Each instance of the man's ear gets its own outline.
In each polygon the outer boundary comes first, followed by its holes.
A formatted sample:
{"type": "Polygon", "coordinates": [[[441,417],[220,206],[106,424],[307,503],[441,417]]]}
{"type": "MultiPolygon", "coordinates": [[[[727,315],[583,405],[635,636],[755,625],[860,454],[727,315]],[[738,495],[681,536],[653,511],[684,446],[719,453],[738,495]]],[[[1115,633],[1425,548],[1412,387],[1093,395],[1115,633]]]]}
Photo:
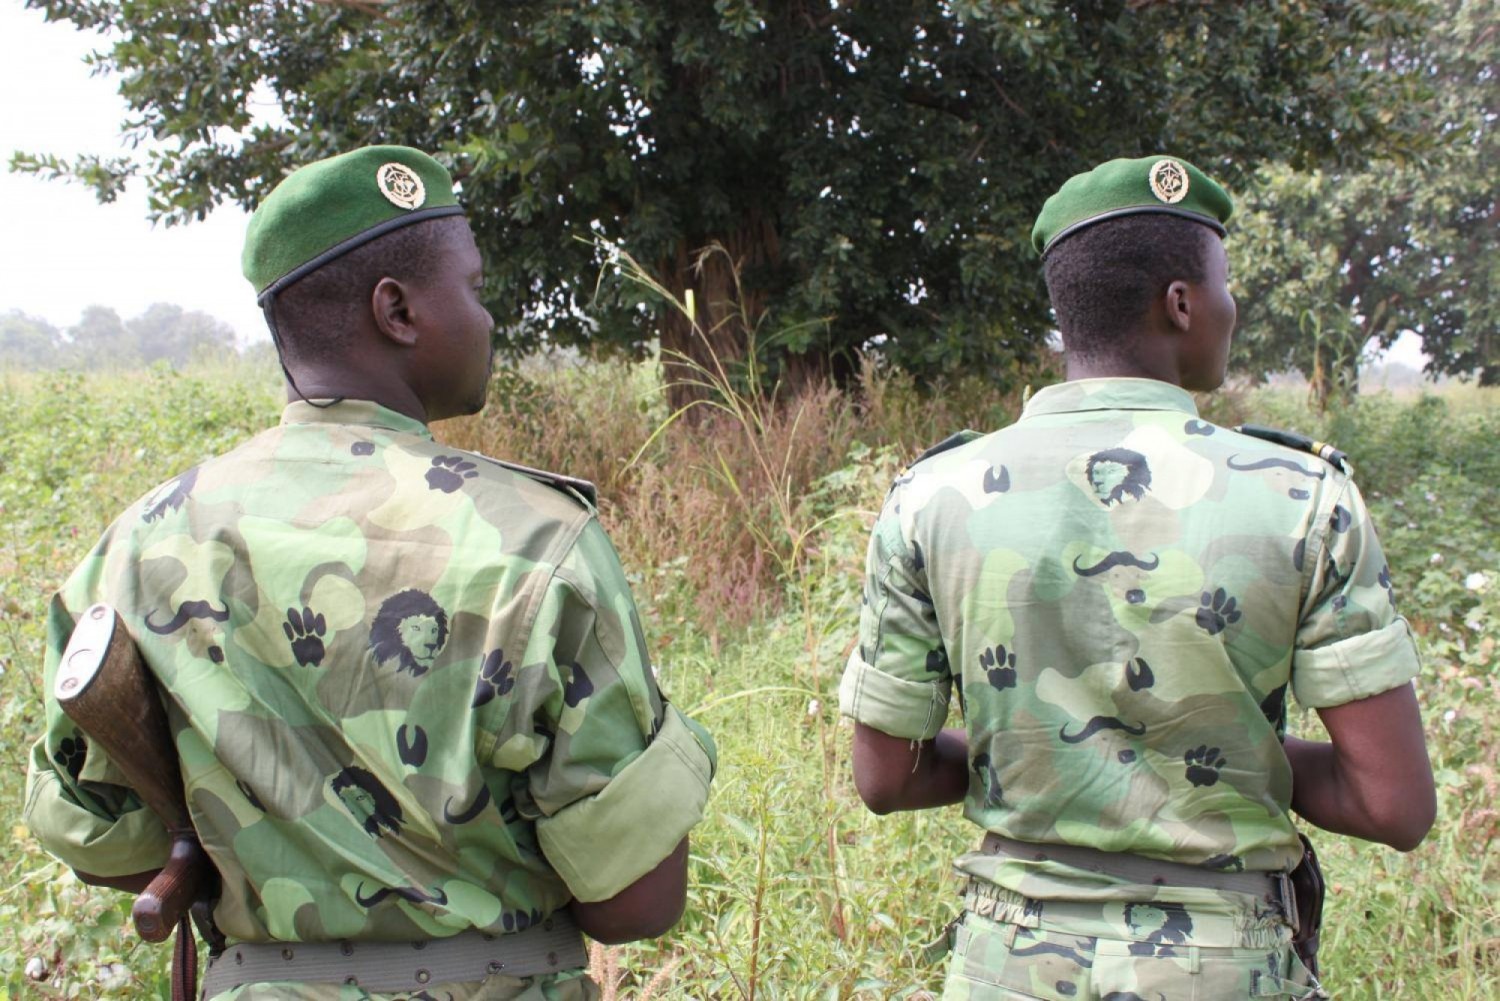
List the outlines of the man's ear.
{"type": "Polygon", "coordinates": [[[1191,289],[1187,282],[1177,279],[1168,286],[1163,299],[1165,315],[1174,328],[1180,333],[1187,333],[1191,324],[1191,289]]]}
{"type": "Polygon", "coordinates": [[[409,290],[399,281],[390,277],[382,277],[371,293],[371,310],[377,327],[382,334],[400,346],[411,347],[417,343],[418,333],[411,314],[411,301],[409,290]]]}

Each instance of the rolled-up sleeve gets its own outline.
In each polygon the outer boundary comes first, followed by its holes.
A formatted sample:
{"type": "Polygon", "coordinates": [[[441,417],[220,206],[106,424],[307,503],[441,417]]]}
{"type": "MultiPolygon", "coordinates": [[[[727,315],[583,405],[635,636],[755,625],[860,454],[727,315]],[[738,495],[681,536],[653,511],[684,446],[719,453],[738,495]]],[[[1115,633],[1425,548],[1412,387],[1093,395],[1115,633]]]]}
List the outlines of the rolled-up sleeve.
{"type": "Polygon", "coordinates": [[[104,799],[84,791],[53,767],[47,749],[46,737],[32,746],[23,819],[44,849],[74,870],[107,877],[131,875],[160,868],[167,860],[170,844],[165,828],[151,811],[139,805],[111,816],[104,799]]]}
{"type": "Polygon", "coordinates": [[[891,493],[873,531],[868,550],[858,643],[851,655],[840,684],[840,713],[892,736],[921,741],[935,737],[946,721],[952,685],[951,673],[927,583],[919,546],[904,538],[899,513],[900,487],[891,493]]]}
{"type": "Polygon", "coordinates": [[[1392,579],[1368,509],[1354,483],[1346,481],[1323,526],[1323,542],[1298,630],[1291,677],[1293,692],[1300,703],[1311,708],[1328,708],[1367,698],[1409,683],[1419,672],[1420,664],[1415,642],[1407,623],[1397,612],[1392,579]]]}
{"type": "Polygon", "coordinates": [[[654,681],[636,608],[616,553],[601,528],[591,520],[555,573],[532,635],[551,676],[553,691],[539,706],[534,723],[550,743],[549,752],[527,771],[539,842],[546,857],[577,899],[587,902],[609,899],[656,867],[702,818],[716,764],[715,746],[705,729],[665,702],[654,681]]]}

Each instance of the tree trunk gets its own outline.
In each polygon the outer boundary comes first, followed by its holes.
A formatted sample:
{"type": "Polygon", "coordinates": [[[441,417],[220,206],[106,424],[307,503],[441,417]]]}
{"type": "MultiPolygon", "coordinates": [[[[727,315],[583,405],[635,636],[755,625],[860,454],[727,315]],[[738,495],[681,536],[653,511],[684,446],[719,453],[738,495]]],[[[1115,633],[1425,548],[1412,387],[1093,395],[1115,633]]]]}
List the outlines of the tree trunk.
{"type": "MultiPolygon", "coordinates": [[[[670,406],[675,410],[710,397],[726,382],[742,391],[766,391],[763,354],[752,368],[751,350],[776,331],[762,327],[766,314],[766,296],[754,281],[755,272],[776,267],[780,264],[779,235],[774,225],[756,214],[738,231],[696,248],[682,241],[674,257],[658,262],[658,274],[664,286],[681,303],[692,290],[695,316],[691,320],[676,308],[669,311],[659,332],[670,406]]],[[[825,353],[814,351],[782,357],[779,376],[780,391],[790,398],[837,375],[825,353]]]]}

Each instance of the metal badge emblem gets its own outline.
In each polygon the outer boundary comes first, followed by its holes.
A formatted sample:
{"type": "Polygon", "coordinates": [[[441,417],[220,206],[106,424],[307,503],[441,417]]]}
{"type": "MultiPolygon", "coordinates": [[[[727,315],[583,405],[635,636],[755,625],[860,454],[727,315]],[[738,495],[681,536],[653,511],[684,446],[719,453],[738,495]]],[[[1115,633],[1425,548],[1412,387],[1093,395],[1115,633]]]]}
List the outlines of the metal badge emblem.
{"type": "Polygon", "coordinates": [[[1189,177],[1185,168],[1177,161],[1170,159],[1163,159],[1156,162],[1151,168],[1149,174],[1149,184],[1153,194],[1164,203],[1173,204],[1179,202],[1186,196],[1189,186],[1189,177]]]}
{"type": "Polygon", "coordinates": [[[425,202],[425,188],[419,176],[409,168],[399,163],[391,162],[383,165],[377,171],[377,185],[382,194],[391,202],[401,208],[411,210],[419,207],[425,202]]]}

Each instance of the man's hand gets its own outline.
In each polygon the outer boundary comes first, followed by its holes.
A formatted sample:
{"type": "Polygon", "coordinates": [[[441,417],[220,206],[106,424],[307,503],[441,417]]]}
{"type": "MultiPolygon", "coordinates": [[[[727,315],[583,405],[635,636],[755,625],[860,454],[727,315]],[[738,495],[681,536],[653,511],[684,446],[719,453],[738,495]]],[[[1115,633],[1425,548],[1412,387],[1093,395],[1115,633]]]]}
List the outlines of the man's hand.
{"type": "Polygon", "coordinates": [[[1317,710],[1333,742],[1324,744],[1287,737],[1284,746],[1295,776],[1291,808],[1303,818],[1326,830],[1380,842],[1405,852],[1418,846],[1432,825],[1436,809],[1435,792],[1419,711],[1412,687],[1408,684],[1374,696],[1339,706],[1317,710]]]}
{"type": "Polygon", "coordinates": [[[853,747],[853,767],[857,791],[868,808],[877,814],[945,806],[962,802],[967,794],[969,778],[966,732],[960,727],[942,730],[935,739],[916,741],[895,737],[861,723],[856,723],[853,747]]]}

